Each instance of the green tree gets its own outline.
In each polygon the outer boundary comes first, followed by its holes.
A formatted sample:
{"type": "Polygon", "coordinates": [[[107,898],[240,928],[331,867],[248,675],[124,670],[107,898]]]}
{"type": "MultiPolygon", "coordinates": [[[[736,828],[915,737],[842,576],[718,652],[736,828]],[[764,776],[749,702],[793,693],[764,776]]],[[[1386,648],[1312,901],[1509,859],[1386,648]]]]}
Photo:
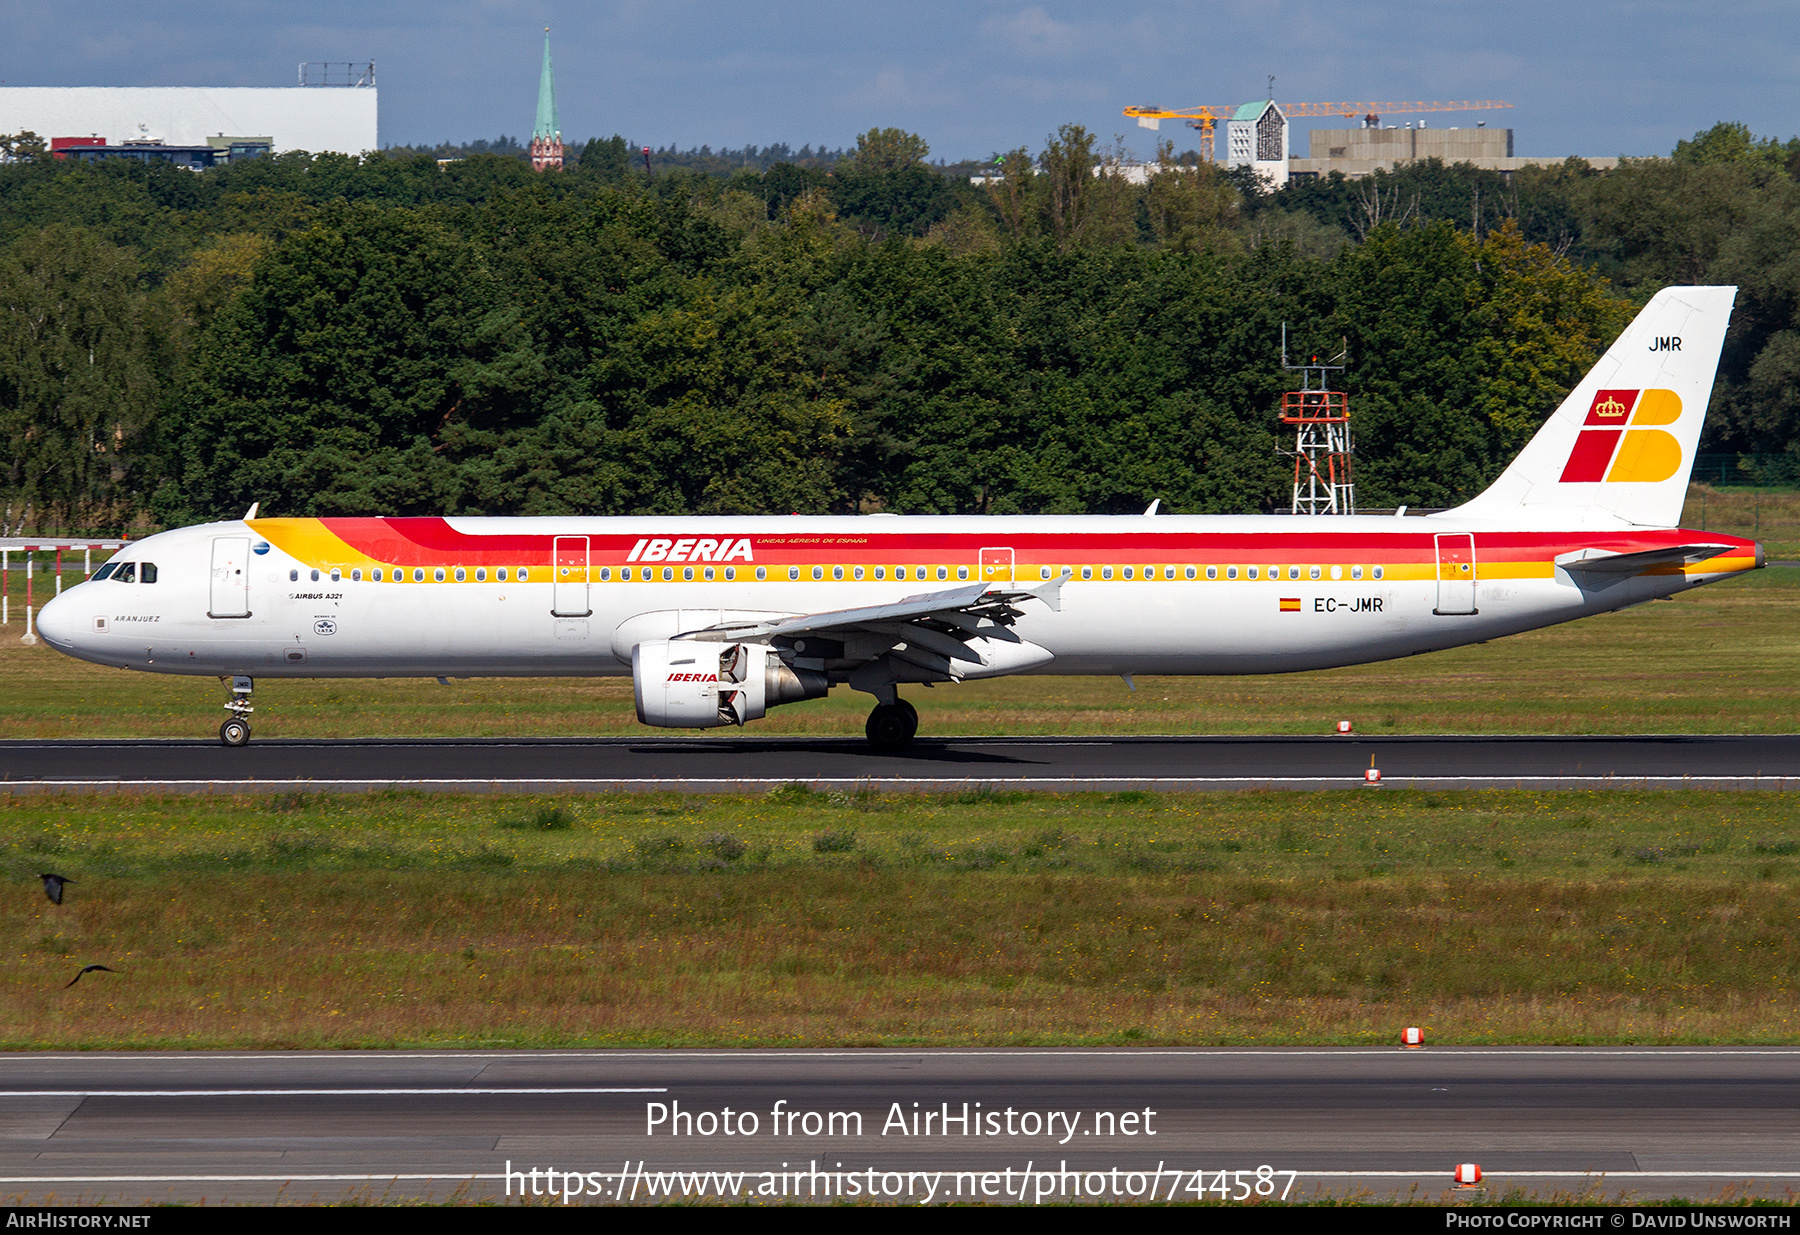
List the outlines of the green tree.
{"type": "Polygon", "coordinates": [[[134,255],[81,228],[51,227],[15,242],[0,254],[0,441],[5,445],[4,471],[0,473],[0,534],[17,535],[24,527],[116,527],[126,520],[139,483],[138,440],[149,423],[168,377],[166,342],[138,286],[139,267],[134,255]]]}
{"type": "Polygon", "coordinates": [[[1677,162],[1699,165],[1730,163],[1747,163],[1795,174],[1795,160],[1800,157],[1800,136],[1783,143],[1774,138],[1756,139],[1748,125],[1737,122],[1720,122],[1710,129],[1696,133],[1693,139],[1678,141],[1672,157],[1677,162]]]}
{"type": "Polygon", "coordinates": [[[858,136],[856,150],[850,161],[857,172],[871,174],[899,172],[922,164],[929,157],[930,147],[922,137],[896,128],[875,128],[858,136]]]}

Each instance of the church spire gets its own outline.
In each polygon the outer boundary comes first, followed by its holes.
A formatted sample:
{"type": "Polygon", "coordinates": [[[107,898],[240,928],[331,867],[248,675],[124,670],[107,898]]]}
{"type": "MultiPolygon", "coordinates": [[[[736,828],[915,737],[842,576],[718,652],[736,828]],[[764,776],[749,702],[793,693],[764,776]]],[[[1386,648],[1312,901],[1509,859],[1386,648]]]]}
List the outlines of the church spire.
{"type": "Polygon", "coordinates": [[[562,167],[564,153],[556,107],[549,30],[546,26],[536,117],[530,149],[533,168],[539,171],[562,167]]]}

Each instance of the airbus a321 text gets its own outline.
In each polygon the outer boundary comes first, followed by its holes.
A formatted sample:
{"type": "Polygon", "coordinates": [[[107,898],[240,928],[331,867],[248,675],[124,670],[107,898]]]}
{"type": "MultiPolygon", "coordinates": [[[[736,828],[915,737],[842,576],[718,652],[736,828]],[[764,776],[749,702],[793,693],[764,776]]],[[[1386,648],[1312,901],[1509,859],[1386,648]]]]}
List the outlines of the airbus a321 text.
{"type": "Polygon", "coordinates": [[[1682,286],[1660,291],[1492,486],[1459,508],[1423,517],[1357,516],[534,518],[254,518],[168,531],[133,544],[43,609],[38,632],[60,652],[108,666],[230,679],[232,695],[219,736],[230,747],[247,743],[254,678],[632,675],[638,716],[646,725],[698,729],[743,724],[842,684],[875,697],[866,732],[878,747],[904,747],[918,728],[903,687],[1018,674],[1252,674],[1346,666],[1483,641],[1678,593],[1764,564],[1758,543],[1677,526],[1735,288],[1682,286]]]}

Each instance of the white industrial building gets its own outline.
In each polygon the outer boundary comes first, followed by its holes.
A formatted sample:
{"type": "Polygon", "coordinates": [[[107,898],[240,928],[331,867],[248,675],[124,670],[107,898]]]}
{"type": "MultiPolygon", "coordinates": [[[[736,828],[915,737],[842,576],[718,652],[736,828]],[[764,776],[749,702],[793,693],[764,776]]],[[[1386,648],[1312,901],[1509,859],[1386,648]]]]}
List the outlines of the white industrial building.
{"type": "Polygon", "coordinates": [[[360,86],[230,87],[0,87],[0,133],[32,132],[46,140],[68,137],[101,137],[111,146],[157,141],[168,146],[206,146],[213,137],[258,137],[270,138],[274,154],[288,151],[333,152],[358,155],[378,149],[377,91],[372,83],[360,86]]]}

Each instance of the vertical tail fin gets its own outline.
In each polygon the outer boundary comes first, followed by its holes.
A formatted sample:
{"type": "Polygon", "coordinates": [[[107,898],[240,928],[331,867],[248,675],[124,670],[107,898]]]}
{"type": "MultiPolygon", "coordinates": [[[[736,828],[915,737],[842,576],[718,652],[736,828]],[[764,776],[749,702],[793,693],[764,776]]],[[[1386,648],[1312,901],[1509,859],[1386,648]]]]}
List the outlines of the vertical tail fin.
{"type": "Polygon", "coordinates": [[[1639,525],[1674,527],[1679,519],[1735,295],[1736,287],[1671,287],[1658,292],[1492,486],[1452,514],[1539,524],[1552,519],[1573,525],[1620,520],[1639,525]]]}

